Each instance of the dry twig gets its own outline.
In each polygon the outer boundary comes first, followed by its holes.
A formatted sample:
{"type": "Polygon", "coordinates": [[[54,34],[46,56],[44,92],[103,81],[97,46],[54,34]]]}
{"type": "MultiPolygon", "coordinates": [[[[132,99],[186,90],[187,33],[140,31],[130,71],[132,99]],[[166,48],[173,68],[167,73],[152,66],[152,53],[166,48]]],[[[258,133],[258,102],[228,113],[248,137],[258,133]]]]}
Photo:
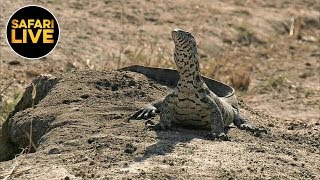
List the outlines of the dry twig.
{"type": "MultiPolygon", "coordinates": [[[[8,172],[7,176],[5,176],[3,180],[6,180],[10,178],[13,174],[17,168],[23,161],[25,157],[26,156],[22,157],[18,162],[17,160],[16,165],[15,163],[9,172],[8,172]]],[[[26,152],[26,149],[23,149],[21,153],[17,155],[16,155],[15,159],[17,156],[20,156],[26,152]]]]}

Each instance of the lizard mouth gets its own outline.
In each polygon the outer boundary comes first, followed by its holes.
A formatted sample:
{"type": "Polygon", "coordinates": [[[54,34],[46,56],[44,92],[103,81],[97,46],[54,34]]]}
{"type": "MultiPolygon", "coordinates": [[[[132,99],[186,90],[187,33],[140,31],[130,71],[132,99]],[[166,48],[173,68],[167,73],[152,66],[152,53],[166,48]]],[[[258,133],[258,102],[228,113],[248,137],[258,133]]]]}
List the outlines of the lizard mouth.
{"type": "Polygon", "coordinates": [[[181,43],[183,41],[183,37],[182,34],[184,31],[180,29],[176,29],[178,28],[175,29],[171,32],[172,38],[174,42],[176,45],[181,43]]]}

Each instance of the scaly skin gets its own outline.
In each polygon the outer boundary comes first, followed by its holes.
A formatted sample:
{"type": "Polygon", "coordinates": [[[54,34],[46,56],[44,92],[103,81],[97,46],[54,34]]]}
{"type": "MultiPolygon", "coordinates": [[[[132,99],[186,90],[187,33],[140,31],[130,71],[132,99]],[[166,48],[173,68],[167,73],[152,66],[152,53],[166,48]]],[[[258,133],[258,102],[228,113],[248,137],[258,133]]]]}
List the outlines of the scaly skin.
{"type": "Polygon", "coordinates": [[[148,118],[155,115],[157,111],[160,111],[160,122],[152,127],[156,130],[165,130],[170,129],[173,123],[182,126],[186,126],[194,128],[210,129],[209,137],[212,139],[218,139],[227,140],[229,139],[225,132],[225,128],[233,123],[239,128],[254,132],[262,131],[250,125],[246,119],[241,116],[237,108],[228,103],[222,98],[220,98],[209,89],[201,77],[196,42],[193,36],[188,32],[178,29],[172,30],[172,38],[175,44],[174,58],[180,78],[178,83],[173,92],[168,95],[163,99],[159,100],[151,105],[147,106],[133,115],[130,119],[135,119],[148,118]]]}

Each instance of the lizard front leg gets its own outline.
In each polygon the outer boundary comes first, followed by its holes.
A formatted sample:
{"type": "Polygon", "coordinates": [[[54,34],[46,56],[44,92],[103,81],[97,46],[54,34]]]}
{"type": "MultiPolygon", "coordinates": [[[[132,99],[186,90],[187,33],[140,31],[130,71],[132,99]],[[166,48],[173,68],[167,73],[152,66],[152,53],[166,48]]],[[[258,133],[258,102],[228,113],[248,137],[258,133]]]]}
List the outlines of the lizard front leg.
{"type": "Polygon", "coordinates": [[[154,125],[152,125],[152,124],[147,127],[148,129],[151,128],[154,130],[170,130],[172,126],[172,122],[174,117],[174,109],[173,98],[175,97],[172,93],[168,95],[167,95],[163,101],[162,102],[160,109],[160,121],[158,124],[154,125]]]}

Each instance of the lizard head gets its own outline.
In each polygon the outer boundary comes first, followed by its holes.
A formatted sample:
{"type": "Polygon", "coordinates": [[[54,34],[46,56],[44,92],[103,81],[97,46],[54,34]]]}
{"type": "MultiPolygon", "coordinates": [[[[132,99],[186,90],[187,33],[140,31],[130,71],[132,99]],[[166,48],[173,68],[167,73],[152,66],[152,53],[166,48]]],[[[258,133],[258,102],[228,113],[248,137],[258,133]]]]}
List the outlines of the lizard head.
{"type": "Polygon", "coordinates": [[[188,32],[180,29],[174,29],[171,34],[172,34],[172,38],[175,44],[176,48],[178,47],[182,49],[183,48],[187,48],[191,46],[195,46],[196,44],[195,40],[191,33],[188,32]]]}
{"type": "Polygon", "coordinates": [[[171,34],[172,34],[172,38],[175,44],[174,59],[177,66],[177,69],[179,73],[181,78],[183,78],[187,76],[195,74],[199,74],[199,65],[198,58],[197,47],[195,39],[192,35],[192,34],[186,31],[184,31],[180,29],[174,29],[171,34]]]}

